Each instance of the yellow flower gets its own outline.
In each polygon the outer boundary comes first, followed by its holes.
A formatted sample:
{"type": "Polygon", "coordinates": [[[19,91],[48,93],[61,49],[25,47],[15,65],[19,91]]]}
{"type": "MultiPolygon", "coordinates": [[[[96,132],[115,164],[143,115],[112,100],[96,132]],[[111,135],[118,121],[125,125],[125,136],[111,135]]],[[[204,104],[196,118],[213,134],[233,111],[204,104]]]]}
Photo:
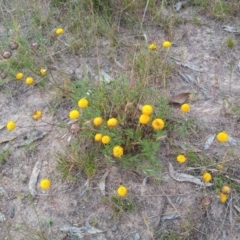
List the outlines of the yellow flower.
{"type": "Polygon", "coordinates": [[[181,107],[181,111],[185,113],[189,112],[190,110],[190,105],[186,103],[184,104],[182,104],[181,107]]]}
{"type": "Polygon", "coordinates": [[[44,190],[46,190],[50,188],[51,184],[50,180],[46,178],[41,180],[39,185],[41,189],[42,188],[44,190]]]}
{"type": "Polygon", "coordinates": [[[30,85],[34,84],[34,79],[31,77],[27,77],[25,81],[26,85],[30,85]]]}
{"type": "Polygon", "coordinates": [[[155,130],[162,130],[164,127],[164,121],[162,119],[158,118],[156,120],[155,118],[152,122],[152,126],[154,129],[155,130]]]}
{"type": "Polygon", "coordinates": [[[15,76],[17,80],[19,80],[23,78],[24,74],[21,72],[20,72],[15,75],[17,76],[15,76]]]}
{"type": "Polygon", "coordinates": [[[118,122],[119,121],[115,118],[110,118],[107,122],[107,126],[109,127],[113,127],[117,126],[118,122]]]}
{"type": "Polygon", "coordinates": [[[212,178],[212,176],[209,172],[205,172],[202,176],[203,181],[206,182],[210,182],[212,178]]]}
{"type": "Polygon", "coordinates": [[[113,149],[113,153],[114,157],[119,158],[123,155],[123,148],[120,146],[115,146],[113,149]]]}
{"type": "Polygon", "coordinates": [[[38,120],[42,117],[42,111],[41,110],[37,110],[32,113],[32,118],[37,121],[38,120]]]}
{"type": "Polygon", "coordinates": [[[7,130],[11,131],[15,129],[16,125],[14,121],[9,121],[6,125],[7,130]]]}
{"type": "Polygon", "coordinates": [[[71,110],[69,113],[69,117],[71,120],[75,120],[75,119],[79,118],[80,114],[79,111],[75,110],[71,110]]]}
{"type": "Polygon", "coordinates": [[[231,192],[231,188],[229,186],[225,185],[224,185],[221,190],[222,193],[226,194],[230,194],[231,192]]]}
{"type": "Polygon", "coordinates": [[[157,46],[157,45],[153,43],[149,45],[149,50],[156,50],[157,46]]]}
{"type": "Polygon", "coordinates": [[[122,185],[118,187],[117,192],[118,196],[122,197],[126,196],[128,190],[127,189],[125,186],[122,185]]]}
{"type": "Polygon", "coordinates": [[[93,119],[93,123],[95,126],[99,126],[102,125],[103,122],[103,118],[101,117],[96,117],[93,119]]]}
{"type": "Polygon", "coordinates": [[[179,163],[183,163],[187,161],[185,160],[187,160],[185,156],[180,154],[180,155],[177,156],[177,160],[179,163]]]}
{"type": "Polygon", "coordinates": [[[101,140],[103,144],[108,144],[110,141],[110,137],[106,135],[104,136],[103,136],[101,140]]]}
{"type": "Polygon", "coordinates": [[[97,133],[94,138],[96,142],[101,142],[103,135],[101,133],[97,133]]]}
{"type": "Polygon", "coordinates": [[[41,75],[44,76],[46,75],[47,70],[43,68],[42,68],[39,70],[41,75]]]}
{"type": "Polygon", "coordinates": [[[142,108],[142,114],[145,114],[150,115],[153,111],[153,107],[150,105],[144,105],[142,108]]]}
{"type": "Polygon", "coordinates": [[[164,48],[170,48],[172,44],[170,41],[164,41],[162,45],[164,48]]]}
{"type": "Polygon", "coordinates": [[[88,105],[88,100],[85,98],[83,98],[79,100],[78,103],[79,108],[86,108],[88,105]]]}
{"type": "Polygon", "coordinates": [[[220,142],[224,142],[228,141],[228,137],[229,139],[227,132],[223,131],[221,133],[220,131],[217,135],[217,140],[220,142]]]}
{"type": "Polygon", "coordinates": [[[64,30],[61,28],[57,28],[55,32],[56,32],[57,35],[60,35],[64,33],[64,30]]]}
{"type": "Polygon", "coordinates": [[[149,122],[150,120],[150,116],[146,114],[141,114],[139,118],[139,123],[144,124],[150,123],[149,122]]]}
{"type": "Polygon", "coordinates": [[[225,203],[226,202],[228,198],[227,194],[226,194],[222,192],[220,192],[220,201],[221,203],[225,203]]]}

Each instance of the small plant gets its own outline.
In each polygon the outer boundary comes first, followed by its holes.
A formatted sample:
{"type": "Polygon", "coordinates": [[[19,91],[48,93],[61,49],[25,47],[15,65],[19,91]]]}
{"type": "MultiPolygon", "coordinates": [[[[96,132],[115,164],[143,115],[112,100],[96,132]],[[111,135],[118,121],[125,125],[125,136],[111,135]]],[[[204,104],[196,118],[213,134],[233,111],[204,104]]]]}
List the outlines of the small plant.
{"type": "Polygon", "coordinates": [[[235,43],[234,39],[230,37],[228,37],[227,40],[227,46],[230,48],[234,47],[235,43]]]}

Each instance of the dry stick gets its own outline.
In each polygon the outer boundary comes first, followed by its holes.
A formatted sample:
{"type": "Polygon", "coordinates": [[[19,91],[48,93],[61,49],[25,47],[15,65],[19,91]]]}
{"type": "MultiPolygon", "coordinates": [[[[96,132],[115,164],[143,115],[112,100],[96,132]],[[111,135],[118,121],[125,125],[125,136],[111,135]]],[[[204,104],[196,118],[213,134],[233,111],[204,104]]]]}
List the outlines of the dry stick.
{"type": "Polygon", "coordinates": [[[161,217],[163,213],[164,208],[166,204],[166,197],[164,197],[166,196],[162,197],[162,201],[160,209],[158,210],[158,214],[156,215],[158,215],[157,219],[155,223],[155,227],[158,228],[161,220],[161,217]]]}

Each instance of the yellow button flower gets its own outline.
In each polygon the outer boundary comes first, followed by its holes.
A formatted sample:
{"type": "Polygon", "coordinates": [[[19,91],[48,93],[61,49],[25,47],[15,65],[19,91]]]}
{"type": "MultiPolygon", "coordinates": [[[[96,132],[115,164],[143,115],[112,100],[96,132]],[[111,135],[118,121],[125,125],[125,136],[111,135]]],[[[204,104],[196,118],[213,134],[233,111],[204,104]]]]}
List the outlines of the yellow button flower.
{"type": "Polygon", "coordinates": [[[185,156],[180,154],[181,155],[176,156],[178,157],[176,158],[179,163],[183,163],[187,161],[185,160],[187,160],[185,156]]]}
{"type": "Polygon", "coordinates": [[[115,146],[113,149],[113,156],[117,158],[120,158],[123,154],[123,148],[120,146],[115,146]]]}
{"type": "Polygon", "coordinates": [[[157,45],[153,43],[149,45],[149,50],[156,50],[157,46],[157,45]]]}
{"type": "Polygon", "coordinates": [[[206,182],[210,182],[212,178],[212,176],[209,172],[205,172],[202,176],[203,181],[206,182]]]}
{"type": "Polygon", "coordinates": [[[42,188],[44,190],[46,190],[50,188],[51,184],[50,180],[46,178],[41,180],[39,185],[41,189],[42,188]]]}
{"type": "Polygon", "coordinates": [[[34,79],[31,77],[27,77],[25,81],[26,85],[30,85],[34,84],[34,79]]]}
{"type": "Polygon", "coordinates": [[[85,98],[83,98],[79,100],[78,103],[79,108],[86,108],[88,105],[88,100],[85,98]]]}
{"type": "Polygon", "coordinates": [[[222,193],[226,194],[230,194],[231,192],[231,188],[229,186],[225,185],[224,185],[221,190],[222,193]]]}
{"type": "Polygon", "coordinates": [[[107,122],[107,126],[110,127],[114,127],[118,125],[118,120],[115,118],[110,118],[107,122]]]}
{"type": "Polygon", "coordinates": [[[154,129],[155,130],[162,130],[164,127],[164,121],[162,119],[158,118],[156,120],[155,118],[152,122],[152,126],[154,129]]]}
{"type": "Polygon", "coordinates": [[[164,41],[162,45],[164,48],[170,48],[172,44],[170,41],[164,41]]]}
{"type": "Polygon", "coordinates": [[[142,108],[142,114],[145,114],[150,115],[153,111],[153,107],[150,105],[144,105],[142,108]]]}
{"type": "Polygon", "coordinates": [[[37,110],[32,113],[32,118],[37,121],[38,120],[42,117],[42,111],[41,110],[37,110]]]}
{"type": "Polygon", "coordinates": [[[64,33],[64,30],[61,28],[57,28],[55,32],[56,32],[57,35],[60,35],[64,33]]]}
{"type": "Polygon", "coordinates": [[[229,139],[227,132],[223,131],[221,133],[220,131],[217,135],[217,140],[220,142],[224,142],[228,141],[228,137],[229,139]]]}
{"type": "Polygon", "coordinates": [[[79,111],[75,110],[71,110],[69,113],[69,117],[71,120],[75,120],[75,119],[79,118],[80,114],[79,111]]]}
{"type": "Polygon", "coordinates": [[[184,104],[182,104],[181,107],[181,111],[185,113],[189,112],[190,110],[190,105],[186,103],[184,104]]]}
{"type": "Polygon", "coordinates": [[[220,192],[220,199],[219,199],[221,203],[225,203],[226,202],[228,198],[227,194],[226,194],[222,192],[220,192]]]}
{"type": "Polygon", "coordinates": [[[103,144],[108,144],[110,141],[111,140],[109,136],[105,135],[106,136],[103,136],[101,140],[103,144]]]}
{"type": "Polygon", "coordinates": [[[93,122],[94,126],[98,126],[102,125],[103,121],[103,118],[101,117],[95,117],[93,120],[93,122]]]}
{"type": "Polygon", "coordinates": [[[125,186],[122,185],[118,187],[117,192],[118,196],[122,197],[126,196],[128,190],[127,189],[125,186]]]}
{"type": "Polygon", "coordinates": [[[15,129],[16,125],[14,121],[9,121],[6,125],[7,130],[11,131],[15,129]]]}
{"type": "Polygon", "coordinates": [[[39,70],[41,75],[44,76],[46,75],[47,71],[46,69],[42,68],[39,70]]]}
{"type": "Polygon", "coordinates": [[[15,77],[16,77],[17,80],[21,80],[23,78],[24,74],[22,72],[18,72],[20,73],[17,73],[15,77]]]}
{"type": "Polygon", "coordinates": [[[101,133],[97,133],[94,138],[96,142],[101,142],[103,135],[101,133]]]}
{"type": "Polygon", "coordinates": [[[144,124],[146,124],[150,122],[150,116],[146,114],[141,114],[139,118],[139,123],[144,124]]]}

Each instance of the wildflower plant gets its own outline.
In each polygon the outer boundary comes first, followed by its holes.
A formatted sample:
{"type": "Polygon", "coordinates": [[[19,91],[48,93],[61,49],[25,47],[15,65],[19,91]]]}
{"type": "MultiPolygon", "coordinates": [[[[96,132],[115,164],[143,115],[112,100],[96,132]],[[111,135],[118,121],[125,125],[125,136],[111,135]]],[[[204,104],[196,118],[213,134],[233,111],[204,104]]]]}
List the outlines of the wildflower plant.
{"type": "Polygon", "coordinates": [[[121,77],[110,84],[100,82],[93,84],[88,80],[75,81],[72,85],[71,93],[73,92],[72,98],[75,105],[75,110],[70,111],[69,116],[72,119],[77,119],[81,127],[81,130],[76,141],[86,141],[90,147],[85,150],[84,156],[89,154],[94,155],[95,166],[106,164],[116,164],[120,167],[130,170],[134,170],[149,176],[156,176],[160,177],[161,164],[161,160],[157,158],[157,153],[161,144],[160,137],[166,134],[168,119],[172,112],[167,100],[163,97],[156,93],[155,89],[150,87],[142,90],[141,83],[137,84],[133,87],[130,87],[129,83],[125,77],[121,77]],[[75,114],[76,111],[80,111],[81,107],[81,114],[75,114]],[[88,106],[88,102],[92,103],[88,106]]]}

